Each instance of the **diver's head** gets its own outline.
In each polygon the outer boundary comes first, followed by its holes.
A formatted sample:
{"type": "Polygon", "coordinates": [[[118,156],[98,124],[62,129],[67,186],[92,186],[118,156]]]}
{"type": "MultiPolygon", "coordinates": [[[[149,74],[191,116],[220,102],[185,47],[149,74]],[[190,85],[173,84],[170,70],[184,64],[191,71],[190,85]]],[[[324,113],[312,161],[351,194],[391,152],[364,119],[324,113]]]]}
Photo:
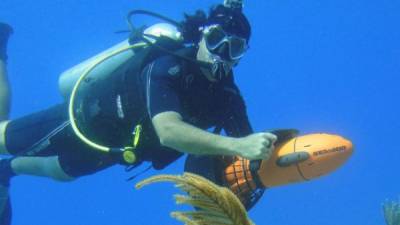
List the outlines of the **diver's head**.
{"type": "Polygon", "coordinates": [[[229,8],[223,5],[217,5],[211,9],[206,22],[200,29],[201,33],[198,49],[197,58],[200,61],[206,62],[212,64],[208,78],[211,80],[219,80],[230,73],[233,66],[237,65],[239,61],[244,55],[248,48],[248,45],[251,34],[251,28],[247,19],[241,11],[241,9],[235,8],[229,8]]]}

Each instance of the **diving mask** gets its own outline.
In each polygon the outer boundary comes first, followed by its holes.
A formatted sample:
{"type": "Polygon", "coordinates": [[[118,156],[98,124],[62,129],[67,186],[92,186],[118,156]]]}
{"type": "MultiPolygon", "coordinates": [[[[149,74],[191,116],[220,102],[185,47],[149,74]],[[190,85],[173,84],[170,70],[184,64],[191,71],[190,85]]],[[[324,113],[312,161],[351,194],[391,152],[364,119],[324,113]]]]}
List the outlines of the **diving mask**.
{"type": "Polygon", "coordinates": [[[221,56],[221,57],[231,61],[236,61],[243,57],[248,48],[248,45],[246,39],[235,35],[230,34],[224,31],[220,25],[211,25],[206,27],[203,31],[205,41],[207,49],[212,53],[221,56]]]}

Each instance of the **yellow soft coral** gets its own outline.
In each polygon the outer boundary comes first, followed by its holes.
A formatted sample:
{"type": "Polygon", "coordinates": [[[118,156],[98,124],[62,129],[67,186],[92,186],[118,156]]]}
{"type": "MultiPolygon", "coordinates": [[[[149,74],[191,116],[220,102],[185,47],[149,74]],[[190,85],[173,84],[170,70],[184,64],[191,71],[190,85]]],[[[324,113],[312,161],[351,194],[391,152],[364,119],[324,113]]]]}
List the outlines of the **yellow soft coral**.
{"type": "Polygon", "coordinates": [[[175,195],[176,203],[179,204],[188,204],[196,208],[198,210],[184,212],[180,211],[171,213],[171,216],[187,225],[255,225],[248,217],[247,212],[238,198],[227,188],[221,187],[202,177],[191,173],[185,173],[182,175],[160,175],[149,178],[140,182],[135,187],[139,189],[146,185],[157,182],[162,182],[166,181],[175,183],[175,186],[187,193],[187,196],[179,195],[175,195]]]}

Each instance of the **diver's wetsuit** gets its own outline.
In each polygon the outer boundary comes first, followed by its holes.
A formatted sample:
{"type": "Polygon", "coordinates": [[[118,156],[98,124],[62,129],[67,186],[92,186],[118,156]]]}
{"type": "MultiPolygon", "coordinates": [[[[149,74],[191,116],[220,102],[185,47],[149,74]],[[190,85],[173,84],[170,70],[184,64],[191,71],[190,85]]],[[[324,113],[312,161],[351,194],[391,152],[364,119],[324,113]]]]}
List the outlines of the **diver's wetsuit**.
{"type": "MultiPolygon", "coordinates": [[[[173,111],[180,113],[184,121],[203,129],[207,129],[216,126],[223,128],[229,136],[243,136],[252,133],[252,129],[249,123],[244,102],[234,81],[232,74],[215,83],[207,80],[195,63],[173,56],[165,55],[158,58],[145,66],[140,75],[133,75],[136,79],[128,79],[121,88],[131,91],[130,95],[135,95],[134,101],[122,102],[122,109],[135,108],[135,113],[127,113],[129,122],[128,123],[131,131],[137,123],[143,124],[143,132],[137,152],[140,161],[151,161],[154,169],[162,169],[184,154],[161,145],[151,122],[151,118],[162,112],[173,111]]],[[[119,162],[119,158],[108,153],[100,152],[86,145],[77,138],[69,124],[47,141],[41,142],[34,152],[26,153],[28,149],[32,150],[31,146],[68,120],[66,103],[48,109],[10,122],[6,131],[6,141],[7,149],[12,153],[18,155],[27,155],[43,156],[58,155],[61,166],[68,175],[75,177],[91,174],[119,162]]],[[[94,124],[103,135],[113,137],[111,141],[119,139],[115,135],[119,130],[112,119],[118,110],[111,110],[114,106],[108,106],[108,109],[102,108],[101,99],[99,105],[100,114],[104,111],[103,116],[99,120],[94,119],[94,124]],[[111,122],[112,126],[106,127],[111,122]]],[[[194,57],[197,49],[184,49],[185,54],[190,57],[194,57]]]]}

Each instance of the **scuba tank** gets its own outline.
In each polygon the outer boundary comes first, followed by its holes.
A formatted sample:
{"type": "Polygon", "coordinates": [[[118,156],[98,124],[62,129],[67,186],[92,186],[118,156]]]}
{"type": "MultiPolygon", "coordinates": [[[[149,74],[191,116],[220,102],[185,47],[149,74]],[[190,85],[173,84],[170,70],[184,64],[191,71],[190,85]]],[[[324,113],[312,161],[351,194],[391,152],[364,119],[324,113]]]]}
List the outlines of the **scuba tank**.
{"type": "MultiPolygon", "coordinates": [[[[127,39],[115,45],[71,68],[62,73],[59,78],[59,90],[62,96],[68,101],[74,87],[79,79],[86,70],[95,64],[97,64],[95,68],[86,76],[91,77],[95,77],[99,79],[105,80],[109,77],[111,77],[116,70],[131,60],[136,56],[135,52],[147,47],[149,45],[143,42],[136,47],[128,51],[123,51],[110,57],[106,60],[101,60],[122,49],[128,48],[132,46],[131,41],[127,39]]],[[[144,30],[143,34],[147,36],[149,41],[155,43],[155,39],[150,36],[159,37],[166,37],[181,43],[182,39],[181,34],[175,26],[167,23],[158,23],[144,30]]]]}
{"type": "MultiPolygon", "coordinates": [[[[68,100],[75,85],[78,80],[85,70],[91,65],[96,62],[100,59],[119,49],[124,48],[130,45],[128,40],[125,40],[112,47],[92,57],[77,65],[76,65],[62,73],[59,78],[59,90],[62,96],[67,100],[68,100]]],[[[134,51],[127,51],[112,57],[108,60],[100,64],[91,72],[90,76],[98,77],[99,76],[103,77],[111,75],[116,69],[127,61],[134,56],[134,51]]]]}

